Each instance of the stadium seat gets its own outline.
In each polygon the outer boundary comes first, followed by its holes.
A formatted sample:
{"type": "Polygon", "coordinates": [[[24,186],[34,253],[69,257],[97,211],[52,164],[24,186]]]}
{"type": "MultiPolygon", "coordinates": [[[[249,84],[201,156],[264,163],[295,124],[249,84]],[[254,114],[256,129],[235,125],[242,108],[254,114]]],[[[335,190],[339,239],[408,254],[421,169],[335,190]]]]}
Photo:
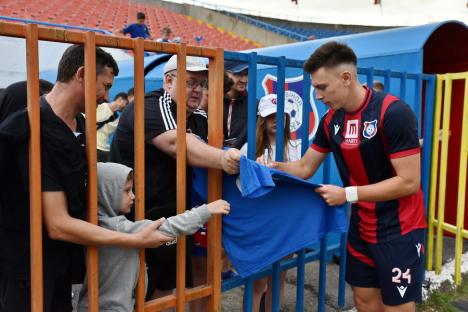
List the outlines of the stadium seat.
{"type": "Polygon", "coordinates": [[[238,36],[233,36],[213,25],[205,23],[192,17],[173,12],[167,9],[145,2],[138,3],[126,0],[72,0],[68,1],[56,0],[41,0],[37,1],[23,0],[4,0],[0,5],[0,15],[68,25],[98,28],[114,32],[123,28],[128,24],[134,22],[137,12],[144,12],[147,17],[147,24],[153,37],[158,38],[163,27],[171,27],[173,37],[180,37],[184,43],[211,47],[219,47],[229,50],[239,50],[257,48],[259,44],[242,38],[238,36]],[[203,40],[198,44],[195,39],[196,36],[202,36],[203,40]]]}

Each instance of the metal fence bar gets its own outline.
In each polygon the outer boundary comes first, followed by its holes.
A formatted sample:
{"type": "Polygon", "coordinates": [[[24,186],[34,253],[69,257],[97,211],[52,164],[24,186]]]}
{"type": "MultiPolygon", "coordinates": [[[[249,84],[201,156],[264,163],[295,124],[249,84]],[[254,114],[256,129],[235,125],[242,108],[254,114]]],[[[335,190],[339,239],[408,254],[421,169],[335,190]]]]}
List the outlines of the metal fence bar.
{"type": "Polygon", "coordinates": [[[305,250],[303,249],[299,251],[298,250],[297,262],[298,260],[297,269],[296,294],[296,312],[302,312],[304,309],[304,299],[305,267],[305,250]]]}
{"type": "MultiPolygon", "coordinates": [[[[177,93],[179,106],[177,104],[177,144],[176,171],[177,175],[176,179],[177,187],[177,213],[183,213],[186,209],[186,168],[187,164],[186,129],[186,102],[186,48],[185,44],[181,44],[177,56],[177,93]]],[[[185,281],[186,271],[186,236],[179,236],[177,239],[177,260],[176,295],[177,299],[176,306],[177,311],[184,311],[185,307],[185,289],[186,285],[185,281]]],[[[165,268],[159,268],[163,270],[165,268]]]]}
{"type": "Polygon", "coordinates": [[[374,74],[374,69],[371,67],[369,67],[367,73],[367,84],[368,88],[372,89],[373,88],[374,74]]]}
{"type": "Polygon", "coordinates": [[[27,73],[28,115],[30,127],[29,158],[29,173],[30,177],[29,182],[30,197],[29,201],[30,209],[30,242],[31,296],[31,312],[43,312],[43,263],[42,240],[42,209],[41,186],[41,154],[40,137],[41,133],[40,120],[39,91],[39,68],[38,45],[38,30],[37,25],[27,25],[26,30],[26,51],[27,73]]]}
{"type": "MultiPolygon", "coordinates": [[[[247,123],[248,127],[247,136],[248,146],[256,146],[256,109],[256,98],[257,70],[257,55],[254,51],[248,55],[248,60],[249,66],[248,71],[249,75],[248,86],[249,93],[248,94],[248,118],[247,123]]],[[[255,148],[250,148],[247,152],[248,158],[254,160],[256,159],[255,154],[255,148]]]]}
{"type": "Polygon", "coordinates": [[[463,236],[465,212],[466,196],[467,172],[468,150],[468,71],[465,76],[463,111],[462,122],[462,129],[460,149],[459,179],[458,182],[458,195],[457,208],[456,229],[457,227],[456,235],[455,258],[455,282],[458,286],[461,282],[461,258],[463,250],[463,236]]]}
{"type": "Polygon", "coordinates": [[[399,98],[406,102],[406,90],[407,78],[408,78],[406,73],[405,72],[401,72],[400,85],[400,93],[399,98]]]}
{"type": "Polygon", "coordinates": [[[338,305],[339,307],[343,308],[345,303],[345,291],[346,287],[345,287],[346,255],[347,233],[344,233],[340,234],[340,248],[339,255],[340,253],[339,266],[339,274],[338,305]]]}
{"type": "MultiPolygon", "coordinates": [[[[445,205],[447,170],[448,149],[449,143],[450,119],[451,102],[452,84],[451,75],[447,74],[445,77],[444,100],[443,104],[442,141],[441,149],[440,170],[440,174],[438,196],[438,216],[437,218],[440,222],[437,227],[436,246],[436,255],[435,270],[438,275],[441,271],[442,263],[443,236],[442,225],[444,221],[445,205]]],[[[439,77],[443,79],[440,75],[439,77]]]]}
{"type": "Polygon", "coordinates": [[[326,276],[327,254],[327,236],[325,236],[321,239],[320,246],[320,252],[319,275],[319,283],[318,302],[318,306],[317,311],[319,312],[323,312],[325,309],[326,287],[326,276]]]}
{"type": "MultiPolygon", "coordinates": [[[[145,168],[144,155],[145,151],[144,136],[144,122],[134,122],[134,164],[135,198],[134,202],[135,212],[135,220],[143,220],[145,216],[145,189],[144,185],[145,177],[145,168]]],[[[142,38],[134,40],[134,47],[133,51],[134,55],[134,112],[135,120],[144,120],[144,58],[144,44],[142,38]]],[[[145,275],[146,271],[145,256],[145,250],[141,249],[139,253],[140,261],[139,277],[137,287],[135,294],[136,300],[136,312],[143,312],[145,303],[145,275]]]]}
{"type": "MultiPolygon", "coordinates": [[[[310,102],[311,79],[310,75],[304,71],[303,72],[303,106],[302,119],[304,125],[309,125],[310,119],[310,113],[311,109],[309,104],[310,102]]],[[[304,127],[301,136],[301,156],[305,154],[309,147],[309,131],[308,127],[304,127]]]]}
{"type": "Polygon", "coordinates": [[[391,89],[391,70],[386,70],[384,74],[384,91],[385,93],[389,93],[391,89]]]}
{"type": "MultiPolygon", "coordinates": [[[[98,221],[97,202],[97,178],[96,165],[97,161],[96,138],[96,51],[95,36],[94,32],[87,32],[85,35],[84,52],[85,62],[84,60],[85,76],[85,102],[86,124],[86,145],[87,167],[87,218],[89,223],[97,225],[98,221]]],[[[87,246],[87,251],[86,266],[88,282],[88,311],[93,312],[98,312],[99,308],[98,294],[99,292],[98,257],[98,250],[96,246],[87,246]]]]}
{"type": "Polygon", "coordinates": [[[436,95],[434,119],[432,141],[432,150],[431,173],[430,186],[428,212],[428,226],[426,268],[428,270],[432,270],[433,266],[434,235],[434,225],[436,201],[437,184],[438,176],[438,167],[439,159],[438,155],[439,147],[439,135],[442,104],[442,92],[443,82],[438,75],[437,77],[436,86],[436,95]]]}
{"type": "MultiPolygon", "coordinates": [[[[426,81],[425,88],[425,97],[424,120],[424,132],[423,136],[424,140],[422,148],[422,166],[421,175],[422,189],[424,196],[425,206],[426,210],[426,214],[429,215],[429,195],[431,166],[432,156],[433,156],[432,151],[433,141],[431,138],[434,128],[434,120],[435,106],[434,99],[435,93],[436,81],[435,77],[431,77],[426,81]]],[[[438,157],[435,154],[434,157],[438,157]]]]}
{"type": "Polygon", "coordinates": [[[421,115],[422,107],[422,74],[418,74],[418,76],[415,80],[415,84],[414,95],[415,96],[414,111],[420,126],[418,128],[418,137],[421,137],[421,126],[423,123],[423,116],[421,115]]]}
{"type": "MultiPolygon", "coordinates": [[[[209,121],[208,128],[208,141],[210,145],[218,148],[222,148],[223,142],[223,105],[219,105],[223,100],[223,85],[224,55],[222,49],[216,49],[216,53],[214,58],[210,60],[209,71],[209,96],[208,115],[214,117],[209,121]]],[[[221,311],[221,241],[222,221],[221,216],[213,216],[208,223],[208,258],[207,279],[212,285],[209,307],[210,311],[221,311]]],[[[222,170],[208,169],[208,179],[209,183],[208,192],[208,203],[222,197],[222,170]]]]}
{"type": "Polygon", "coordinates": [[[247,277],[245,281],[244,297],[243,300],[244,312],[252,312],[252,308],[253,300],[252,301],[253,295],[253,286],[254,278],[252,277],[247,277]]]}

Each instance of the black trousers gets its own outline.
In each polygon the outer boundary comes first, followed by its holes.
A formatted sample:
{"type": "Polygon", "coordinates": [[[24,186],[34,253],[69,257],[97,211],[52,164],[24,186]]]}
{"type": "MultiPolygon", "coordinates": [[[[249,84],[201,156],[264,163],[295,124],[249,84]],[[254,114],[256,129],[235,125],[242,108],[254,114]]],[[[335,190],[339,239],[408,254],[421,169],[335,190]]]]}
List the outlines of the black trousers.
{"type": "MultiPolygon", "coordinates": [[[[26,280],[9,278],[4,275],[0,274],[0,312],[27,312],[31,311],[31,303],[30,280],[26,280]]],[[[44,312],[72,312],[71,293],[71,284],[69,278],[60,277],[55,279],[44,280],[44,297],[43,301],[44,307],[44,312]]]]}

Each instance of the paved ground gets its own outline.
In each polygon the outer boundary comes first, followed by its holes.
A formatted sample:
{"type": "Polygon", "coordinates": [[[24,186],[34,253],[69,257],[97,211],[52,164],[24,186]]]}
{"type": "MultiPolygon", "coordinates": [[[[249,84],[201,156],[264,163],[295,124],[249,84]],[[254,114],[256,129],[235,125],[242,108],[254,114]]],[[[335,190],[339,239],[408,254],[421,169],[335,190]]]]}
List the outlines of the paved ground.
{"type": "MultiPolygon", "coordinates": [[[[344,311],[353,309],[352,294],[350,287],[346,285],[346,292],[345,305],[341,310],[338,306],[338,278],[339,266],[333,263],[328,263],[327,268],[326,312],[339,311],[344,311]]],[[[315,261],[306,265],[305,278],[304,311],[307,312],[317,311],[318,282],[319,272],[319,262],[315,261]]],[[[290,269],[287,274],[285,292],[285,301],[281,311],[286,312],[291,312],[295,311],[296,286],[296,269],[290,269]]],[[[243,288],[236,288],[227,292],[223,293],[222,311],[227,312],[241,312],[242,308],[243,288]]],[[[444,240],[443,263],[453,260],[454,256],[454,239],[446,237],[444,240]]],[[[452,304],[461,311],[468,311],[468,301],[459,301],[452,304]]],[[[78,296],[79,286],[74,286],[74,293],[75,301],[78,296]]],[[[465,253],[468,249],[468,241],[464,241],[464,249],[465,253]]]]}
{"type": "MultiPolygon", "coordinates": [[[[353,308],[350,286],[346,286],[346,296],[345,305],[342,310],[338,306],[338,278],[339,266],[330,262],[327,266],[326,305],[325,311],[327,312],[347,310],[353,308]]],[[[319,262],[315,261],[306,265],[305,273],[304,306],[304,311],[310,312],[317,310],[318,285],[319,277],[319,262]]],[[[285,292],[285,301],[281,311],[287,312],[291,312],[295,311],[296,297],[296,270],[290,269],[287,274],[285,292]]],[[[227,312],[235,312],[242,311],[242,303],[243,289],[237,288],[230,291],[223,293],[222,311],[227,312]]]]}

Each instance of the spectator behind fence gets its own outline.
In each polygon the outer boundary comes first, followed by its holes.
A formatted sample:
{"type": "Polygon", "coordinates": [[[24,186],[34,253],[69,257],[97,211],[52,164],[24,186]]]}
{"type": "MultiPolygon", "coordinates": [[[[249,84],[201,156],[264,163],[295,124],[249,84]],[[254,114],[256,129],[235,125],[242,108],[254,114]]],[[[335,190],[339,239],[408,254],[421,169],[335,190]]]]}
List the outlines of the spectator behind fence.
{"type": "MultiPolygon", "coordinates": [[[[130,312],[134,311],[135,296],[134,296],[139,274],[139,249],[118,247],[102,246],[98,249],[99,257],[99,311],[113,311],[130,312]]],[[[135,197],[133,193],[133,172],[131,168],[117,163],[97,163],[99,226],[107,229],[124,233],[135,233],[152,224],[151,220],[130,221],[124,216],[131,211],[135,197]]],[[[166,235],[174,238],[180,235],[187,235],[192,234],[206,222],[210,219],[212,214],[228,214],[230,207],[225,200],[217,200],[207,205],[203,205],[169,218],[163,222],[158,230],[166,235]]],[[[86,278],[81,289],[78,306],[78,312],[88,312],[88,291],[86,278]]]]}
{"type": "MultiPolygon", "coordinates": [[[[21,81],[12,84],[2,91],[2,95],[0,99],[0,123],[4,120],[10,115],[18,111],[27,107],[27,81],[21,81]]],[[[52,88],[53,84],[48,81],[40,79],[39,82],[39,95],[41,96],[49,92],[52,88]]]]}
{"type": "Polygon", "coordinates": [[[380,92],[384,92],[384,85],[381,81],[377,80],[374,80],[373,83],[372,89],[375,91],[380,92]]]}
{"type": "Polygon", "coordinates": [[[332,41],[319,46],[305,62],[304,70],[310,74],[316,97],[330,108],[321,119],[312,145],[301,159],[292,163],[272,162],[269,166],[306,179],[313,175],[331,151],[345,187],[334,185],[322,185],[315,190],[331,206],[342,205],[347,202],[352,204],[347,243],[346,268],[346,280],[353,288],[355,305],[359,311],[416,311],[415,303],[421,300],[426,219],[422,192],[420,188],[420,165],[421,159],[416,115],[407,104],[393,95],[376,92],[359,84],[357,72],[357,58],[353,50],[346,45],[332,41]]]}
{"type": "MultiPolygon", "coordinates": [[[[177,103],[177,56],[173,55],[165,65],[163,70],[164,76],[163,88],[146,94],[145,101],[145,194],[146,219],[154,219],[176,215],[176,177],[177,117],[177,105],[185,105],[187,112],[187,131],[186,135],[187,155],[187,164],[191,166],[222,169],[228,173],[238,173],[240,156],[238,150],[234,149],[227,151],[214,148],[206,144],[207,136],[207,119],[206,114],[198,109],[201,101],[203,88],[207,86],[207,68],[203,59],[189,56],[186,60],[186,103],[177,103]]],[[[153,250],[147,250],[147,258],[149,281],[147,297],[152,298],[170,294],[176,285],[176,243],[153,250]]],[[[134,167],[134,121],[133,104],[131,103],[123,112],[111,148],[113,157],[121,158],[122,163],[130,167],[134,167]]],[[[186,283],[188,287],[192,285],[191,261],[190,256],[191,240],[188,236],[187,247],[187,253],[186,283]]],[[[191,169],[187,167],[187,190],[191,185],[191,169]]]]}
{"type": "Polygon", "coordinates": [[[134,101],[134,89],[133,87],[131,88],[127,91],[128,101],[130,103],[134,101]]]}
{"type": "MultiPolygon", "coordinates": [[[[40,104],[42,211],[43,229],[43,246],[44,312],[58,312],[71,311],[71,283],[81,283],[83,276],[72,275],[84,272],[83,248],[79,245],[109,245],[135,248],[156,247],[172,239],[156,231],[162,220],[153,223],[138,233],[132,234],[124,234],[108,230],[84,221],[86,217],[86,169],[84,119],[81,114],[84,110],[84,49],[82,45],[71,45],[64,53],[59,63],[57,81],[50,93],[41,97],[40,104]]],[[[30,311],[31,306],[30,267],[29,174],[29,125],[27,110],[19,110],[0,124],[0,151],[4,153],[0,168],[1,181],[0,194],[0,312],[15,312],[30,311]]],[[[96,103],[108,100],[108,92],[118,71],[118,66],[112,56],[100,48],[96,48],[96,103]]]]}
{"type": "MultiPolygon", "coordinates": [[[[201,103],[199,107],[199,109],[205,111],[208,115],[208,88],[205,88],[203,91],[203,95],[201,103]]],[[[225,94],[229,91],[233,84],[233,83],[232,79],[229,78],[226,73],[224,73],[223,82],[224,80],[223,89],[223,94],[225,94]]]]}
{"type": "Polygon", "coordinates": [[[224,145],[230,147],[241,148],[247,140],[247,122],[248,100],[247,92],[248,74],[248,64],[234,61],[226,61],[224,66],[226,74],[233,82],[231,88],[225,93],[224,102],[223,132],[224,134],[224,145]]]}
{"type": "Polygon", "coordinates": [[[136,23],[131,24],[127,26],[123,29],[118,32],[125,34],[123,35],[130,34],[131,38],[137,38],[152,39],[148,28],[145,22],[146,17],[144,13],[142,12],[138,12],[136,18],[137,19],[136,23]]]}
{"type": "Polygon", "coordinates": [[[118,122],[121,112],[129,103],[127,94],[124,92],[119,92],[114,98],[113,103],[104,103],[99,105],[97,109],[97,158],[99,162],[106,162],[110,160],[110,145],[109,141],[115,130],[117,128],[118,122]]]}
{"type": "MultiPolygon", "coordinates": [[[[256,139],[255,158],[263,157],[264,162],[268,163],[276,160],[276,132],[278,128],[276,125],[277,105],[277,94],[270,94],[261,98],[258,107],[258,115],[256,131],[256,139]]],[[[265,301],[266,311],[271,311],[272,289],[273,285],[271,277],[265,277],[254,282],[253,291],[252,311],[256,312],[260,312],[260,304],[263,294],[266,294],[265,301]]],[[[284,123],[284,132],[283,161],[288,162],[296,161],[301,158],[300,145],[296,145],[291,141],[290,128],[290,110],[285,106],[284,123]]],[[[282,272],[280,278],[280,303],[284,303],[284,288],[286,272],[282,272]]],[[[247,155],[248,147],[246,142],[240,151],[242,155],[247,155]]]]}
{"type": "Polygon", "coordinates": [[[162,36],[155,41],[165,43],[171,42],[170,37],[171,33],[172,35],[172,30],[168,27],[164,27],[161,32],[162,36]]]}

